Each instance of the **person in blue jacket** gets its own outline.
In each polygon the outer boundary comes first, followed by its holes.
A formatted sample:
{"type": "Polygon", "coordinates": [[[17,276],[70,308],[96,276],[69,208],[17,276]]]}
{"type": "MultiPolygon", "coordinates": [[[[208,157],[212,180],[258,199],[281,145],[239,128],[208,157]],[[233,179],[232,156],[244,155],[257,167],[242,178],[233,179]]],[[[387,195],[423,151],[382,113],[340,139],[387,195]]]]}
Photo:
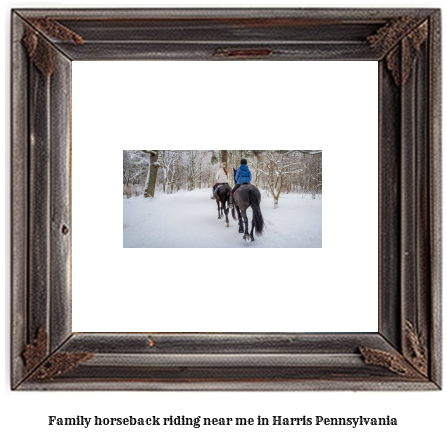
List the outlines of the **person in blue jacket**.
{"type": "Polygon", "coordinates": [[[239,188],[241,184],[246,183],[251,183],[252,176],[249,167],[248,169],[247,160],[245,159],[241,159],[241,165],[236,172],[235,178],[236,180],[236,185],[233,187],[230,198],[230,208],[234,208],[233,201],[233,195],[235,191],[239,188]]]}

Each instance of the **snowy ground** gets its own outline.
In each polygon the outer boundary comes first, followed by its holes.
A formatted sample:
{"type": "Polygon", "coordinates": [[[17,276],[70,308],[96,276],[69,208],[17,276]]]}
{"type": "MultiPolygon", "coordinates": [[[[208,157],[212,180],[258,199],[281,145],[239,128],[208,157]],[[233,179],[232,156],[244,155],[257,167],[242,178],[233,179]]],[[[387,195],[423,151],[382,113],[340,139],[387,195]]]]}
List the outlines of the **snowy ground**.
{"type": "MultiPolygon", "coordinates": [[[[141,196],[123,200],[123,247],[128,248],[236,248],[242,247],[263,248],[322,248],[322,198],[312,199],[311,195],[287,194],[281,195],[278,209],[273,209],[273,199],[263,196],[261,203],[261,210],[264,218],[265,226],[263,235],[259,237],[255,236],[255,242],[246,242],[238,232],[237,222],[229,215],[230,227],[226,229],[224,219],[217,219],[217,206],[215,201],[210,199],[211,192],[208,188],[189,192],[185,191],[170,195],[157,194],[155,199],[146,199],[141,196]]],[[[252,212],[250,207],[248,215],[250,227],[252,212]]]]}

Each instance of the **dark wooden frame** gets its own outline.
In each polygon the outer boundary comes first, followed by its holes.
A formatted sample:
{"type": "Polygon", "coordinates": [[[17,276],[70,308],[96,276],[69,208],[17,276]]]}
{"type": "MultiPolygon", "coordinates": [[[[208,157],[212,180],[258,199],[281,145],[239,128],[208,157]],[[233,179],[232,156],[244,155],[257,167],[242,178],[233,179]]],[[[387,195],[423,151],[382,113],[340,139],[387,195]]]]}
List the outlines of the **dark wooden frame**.
{"type": "Polygon", "coordinates": [[[12,11],[12,360],[11,385],[13,389],[154,390],[425,390],[441,388],[441,62],[440,9],[231,9],[37,10],[12,11]],[[378,60],[379,90],[379,333],[248,333],[71,333],[71,60],[178,59],[226,61],[337,60],[378,60]]]}

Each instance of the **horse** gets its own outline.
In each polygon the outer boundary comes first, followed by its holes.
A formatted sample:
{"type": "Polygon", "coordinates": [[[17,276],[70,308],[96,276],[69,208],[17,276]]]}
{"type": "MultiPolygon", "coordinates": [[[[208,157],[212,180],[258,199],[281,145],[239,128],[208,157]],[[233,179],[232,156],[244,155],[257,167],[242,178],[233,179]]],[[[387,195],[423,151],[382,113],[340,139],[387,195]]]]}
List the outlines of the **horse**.
{"type": "MultiPolygon", "coordinates": [[[[253,233],[254,228],[257,236],[261,236],[264,228],[264,222],[260,207],[261,198],[261,194],[259,190],[256,186],[249,184],[242,184],[235,192],[233,196],[235,208],[232,209],[232,216],[234,220],[236,220],[235,209],[237,212],[239,223],[239,233],[244,233],[243,239],[249,241],[247,240],[255,241],[253,233]],[[251,233],[248,233],[248,218],[246,212],[249,206],[251,206],[253,213],[251,233]],[[243,219],[245,227],[243,225],[242,219],[243,219]]],[[[235,182],[236,180],[236,169],[233,169],[235,182]]]]}
{"type": "Polygon", "coordinates": [[[225,219],[226,227],[229,227],[229,218],[228,220],[229,207],[228,203],[229,203],[231,189],[228,184],[224,184],[219,186],[216,190],[215,195],[217,205],[218,213],[218,219],[221,219],[225,213],[225,219]]]}

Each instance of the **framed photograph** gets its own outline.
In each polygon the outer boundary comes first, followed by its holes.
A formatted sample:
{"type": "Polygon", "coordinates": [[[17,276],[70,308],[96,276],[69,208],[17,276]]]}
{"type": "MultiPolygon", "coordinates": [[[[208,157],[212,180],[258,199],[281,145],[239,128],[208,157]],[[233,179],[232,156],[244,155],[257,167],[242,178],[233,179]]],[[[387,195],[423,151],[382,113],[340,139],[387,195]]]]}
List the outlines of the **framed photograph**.
{"type": "Polygon", "coordinates": [[[440,390],[441,385],[441,32],[440,9],[17,9],[12,12],[12,351],[11,388],[19,390],[440,390]],[[234,194],[236,222],[227,219],[229,204],[218,210],[209,197],[226,198],[225,176],[233,174],[239,188],[234,194]],[[253,215],[246,222],[242,195],[252,177],[259,189],[261,217],[253,200],[253,215]],[[374,329],[338,324],[351,315],[359,321],[372,309],[374,329]],[[166,177],[159,181],[160,197],[151,188],[151,170],[161,166],[166,177]],[[231,274],[233,288],[218,285],[219,260],[231,274]],[[326,153],[331,138],[338,143],[337,155],[347,157],[335,164],[326,153]],[[305,314],[330,321],[329,326],[302,326],[305,314]],[[323,298],[316,293],[315,278],[332,278],[323,298]],[[199,202],[203,209],[195,232],[188,218],[199,202]],[[238,272],[247,258],[260,271],[250,276],[238,272]],[[198,178],[188,165],[199,157],[204,167],[198,178]],[[130,281],[124,289],[115,285],[121,269],[130,281]],[[349,238],[340,235],[338,223],[355,230],[349,238]],[[133,293],[144,288],[147,301],[134,302],[133,293]],[[299,200],[300,193],[318,198],[310,206],[299,200]],[[269,180],[282,174],[285,193],[269,180]],[[336,194],[350,190],[351,201],[336,200],[336,194]],[[311,65],[316,82],[300,76],[311,65]],[[290,274],[279,279],[273,266],[280,266],[290,274]],[[184,207],[172,206],[182,189],[184,207]],[[211,281],[216,281],[217,293],[209,294],[211,281]],[[181,178],[173,171],[177,166],[185,171],[181,178]],[[307,239],[298,239],[297,223],[307,239]],[[278,216],[288,228],[279,230],[278,216]],[[109,328],[109,319],[123,323],[109,328]],[[369,87],[372,100],[361,94],[369,87]],[[135,110],[139,99],[146,110],[135,110]],[[355,308],[354,301],[363,301],[363,308],[355,308]],[[85,82],[77,82],[84,68],[85,82]],[[294,208],[281,210],[290,200],[294,208]],[[315,141],[324,132],[328,140],[315,141]],[[79,126],[91,129],[80,135],[79,126]],[[193,261],[200,271],[191,273],[193,261]],[[347,179],[330,179],[335,173],[347,179]],[[352,250],[339,252],[345,244],[352,250]]]}
{"type": "MultiPolygon", "coordinates": [[[[264,237],[260,242],[261,247],[322,248],[322,150],[255,150],[256,154],[249,150],[124,150],[123,155],[123,196],[128,200],[123,203],[123,248],[246,248],[248,243],[258,242],[258,238],[264,237]],[[223,220],[219,222],[197,223],[200,217],[209,217],[211,203],[202,201],[211,198],[214,202],[215,218],[223,220]],[[237,239],[222,228],[230,228],[230,218],[235,221],[242,239],[237,239]],[[280,198],[285,207],[283,214],[277,214],[280,198]],[[162,202],[147,202],[143,198],[156,199],[161,197],[162,202]],[[266,234],[267,224],[277,231],[266,234]],[[193,211],[191,217],[184,213],[189,209],[193,211]],[[148,220],[141,223],[141,213],[148,220]],[[153,188],[149,183],[152,174],[153,188]],[[217,158],[223,155],[225,160],[217,158]]],[[[228,265],[224,262],[224,273],[228,265]]]]}

